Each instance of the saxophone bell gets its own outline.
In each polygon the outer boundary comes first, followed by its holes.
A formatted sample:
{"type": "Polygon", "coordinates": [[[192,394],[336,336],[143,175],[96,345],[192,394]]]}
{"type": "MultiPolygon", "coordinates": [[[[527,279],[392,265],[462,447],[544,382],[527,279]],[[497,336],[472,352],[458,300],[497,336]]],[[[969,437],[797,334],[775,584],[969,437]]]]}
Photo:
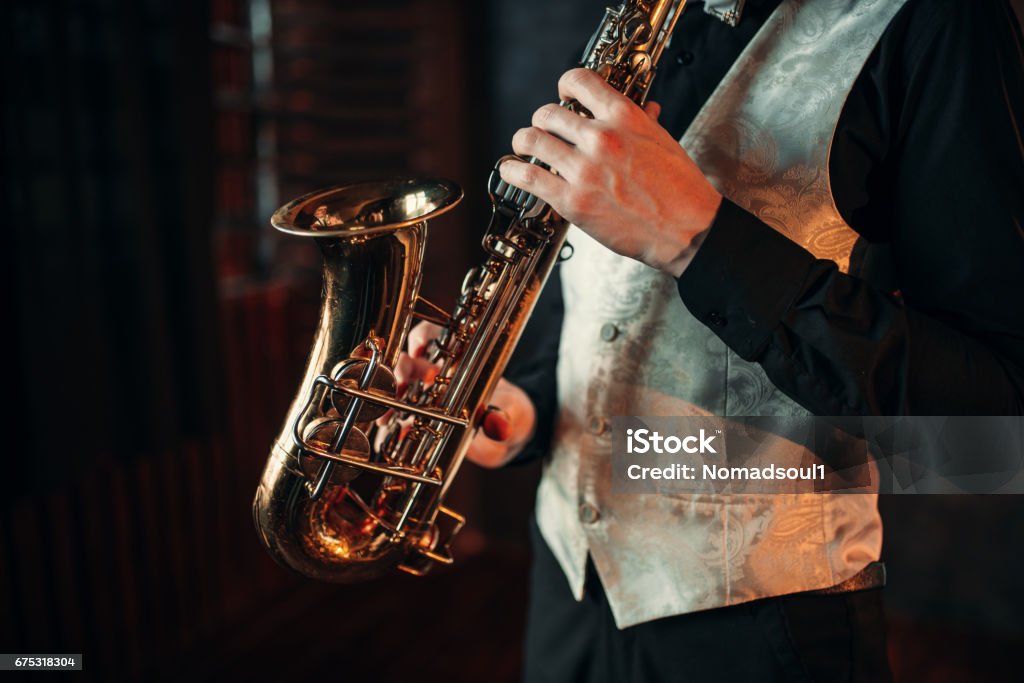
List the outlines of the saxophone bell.
{"type": "MultiPolygon", "coordinates": [[[[292,201],[273,214],[272,225],[283,232],[316,240],[324,258],[321,313],[302,384],[273,446],[254,503],[254,520],[264,545],[279,562],[314,578],[341,582],[368,578],[402,562],[409,555],[407,542],[433,555],[441,536],[435,521],[408,514],[402,522],[382,498],[379,484],[360,477],[369,472],[385,479],[389,493],[416,483],[436,490],[442,484],[437,474],[391,462],[371,449],[375,421],[389,410],[409,408],[398,400],[393,371],[420,302],[419,289],[428,221],[450,210],[462,199],[462,191],[448,180],[424,179],[355,184],[312,193],[292,201]]],[[[465,429],[467,420],[454,420],[465,429]]]]}

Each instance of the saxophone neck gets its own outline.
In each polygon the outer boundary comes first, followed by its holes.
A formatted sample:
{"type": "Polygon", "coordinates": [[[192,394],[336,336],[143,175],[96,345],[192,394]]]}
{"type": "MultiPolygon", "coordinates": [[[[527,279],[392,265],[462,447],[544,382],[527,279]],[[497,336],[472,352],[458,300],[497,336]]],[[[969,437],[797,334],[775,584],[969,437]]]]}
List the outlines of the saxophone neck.
{"type": "Polygon", "coordinates": [[[616,7],[607,8],[605,17],[593,35],[580,61],[581,66],[595,71],[624,95],[640,105],[644,103],[652,82],[656,66],[686,5],[686,0],[629,0],[616,7]]]}

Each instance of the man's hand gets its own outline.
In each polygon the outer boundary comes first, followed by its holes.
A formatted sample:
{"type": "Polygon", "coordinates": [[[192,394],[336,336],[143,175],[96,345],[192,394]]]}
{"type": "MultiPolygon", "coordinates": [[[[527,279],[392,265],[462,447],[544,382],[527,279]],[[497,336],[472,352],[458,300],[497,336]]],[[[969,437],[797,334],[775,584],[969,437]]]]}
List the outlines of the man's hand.
{"type": "Polygon", "coordinates": [[[555,104],[544,105],[533,114],[532,127],[519,130],[512,141],[514,151],[521,156],[535,156],[549,165],[558,174],[512,159],[501,164],[500,175],[506,182],[537,195],[563,216],[613,251],[678,277],[689,263],[702,238],[698,237],[710,226],[723,199],[673,137],[656,122],[660,107],[650,102],[645,111],[610,86],[590,70],[579,68],[566,72],[559,81],[559,93],[562,100],[575,99],[594,115],[589,120],[555,104]]]}
{"type": "MultiPolygon", "coordinates": [[[[522,389],[503,378],[499,382],[491,398],[491,404],[484,416],[480,428],[474,438],[466,457],[471,461],[486,468],[496,468],[505,464],[515,457],[532,438],[536,423],[536,414],[532,402],[522,389]]],[[[439,333],[440,327],[431,323],[421,322],[410,331],[407,341],[408,353],[403,352],[395,369],[396,378],[400,392],[410,383],[419,378],[428,384],[436,375],[438,369],[425,358],[427,346],[439,333]]]]}

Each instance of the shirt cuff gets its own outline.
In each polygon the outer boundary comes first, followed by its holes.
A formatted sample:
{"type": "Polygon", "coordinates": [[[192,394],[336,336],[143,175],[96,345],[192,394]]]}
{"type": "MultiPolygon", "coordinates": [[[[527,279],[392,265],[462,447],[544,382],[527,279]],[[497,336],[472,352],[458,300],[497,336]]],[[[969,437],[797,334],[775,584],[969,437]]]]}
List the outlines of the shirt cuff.
{"type": "Polygon", "coordinates": [[[812,254],[731,201],[724,199],[705,239],[689,265],[677,281],[680,296],[691,313],[708,327],[744,360],[755,361],[768,345],[771,334],[798,295],[816,259],[812,254]]]}

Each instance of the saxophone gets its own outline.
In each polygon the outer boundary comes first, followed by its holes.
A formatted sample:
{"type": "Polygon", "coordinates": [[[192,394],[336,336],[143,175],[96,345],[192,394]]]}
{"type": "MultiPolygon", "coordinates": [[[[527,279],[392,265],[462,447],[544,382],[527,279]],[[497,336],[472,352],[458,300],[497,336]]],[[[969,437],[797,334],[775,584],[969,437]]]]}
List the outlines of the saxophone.
{"type": "MultiPolygon", "coordinates": [[[[452,182],[427,178],[353,184],[310,193],[282,206],[270,220],[277,230],[317,241],[323,256],[322,307],[315,337],[299,391],[273,444],[253,504],[254,521],[263,544],[278,562],[310,577],[333,582],[357,582],[397,568],[420,576],[436,564],[452,564],[450,543],[465,519],[442,504],[485,411],[487,401],[503,372],[550,271],[570,247],[565,241],[569,223],[541,200],[500,180],[497,171],[501,158],[487,184],[494,211],[482,242],[485,259],[467,273],[454,309],[449,313],[418,295],[428,222],[453,208],[463,195],[452,182]],[[413,382],[399,394],[393,371],[414,318],[435,322],[443,328],[427,353],[439,369],[432,383],[413,382]]],[[[642,106],[652,83],[656,65],[683,10],[686,0],[629,0],[608,10],[583,54],[580,65],[595,71],[614,88],[642,106]]],[[[560,104],[586,117],[590,114],[575,101],[560,104]]]]}

